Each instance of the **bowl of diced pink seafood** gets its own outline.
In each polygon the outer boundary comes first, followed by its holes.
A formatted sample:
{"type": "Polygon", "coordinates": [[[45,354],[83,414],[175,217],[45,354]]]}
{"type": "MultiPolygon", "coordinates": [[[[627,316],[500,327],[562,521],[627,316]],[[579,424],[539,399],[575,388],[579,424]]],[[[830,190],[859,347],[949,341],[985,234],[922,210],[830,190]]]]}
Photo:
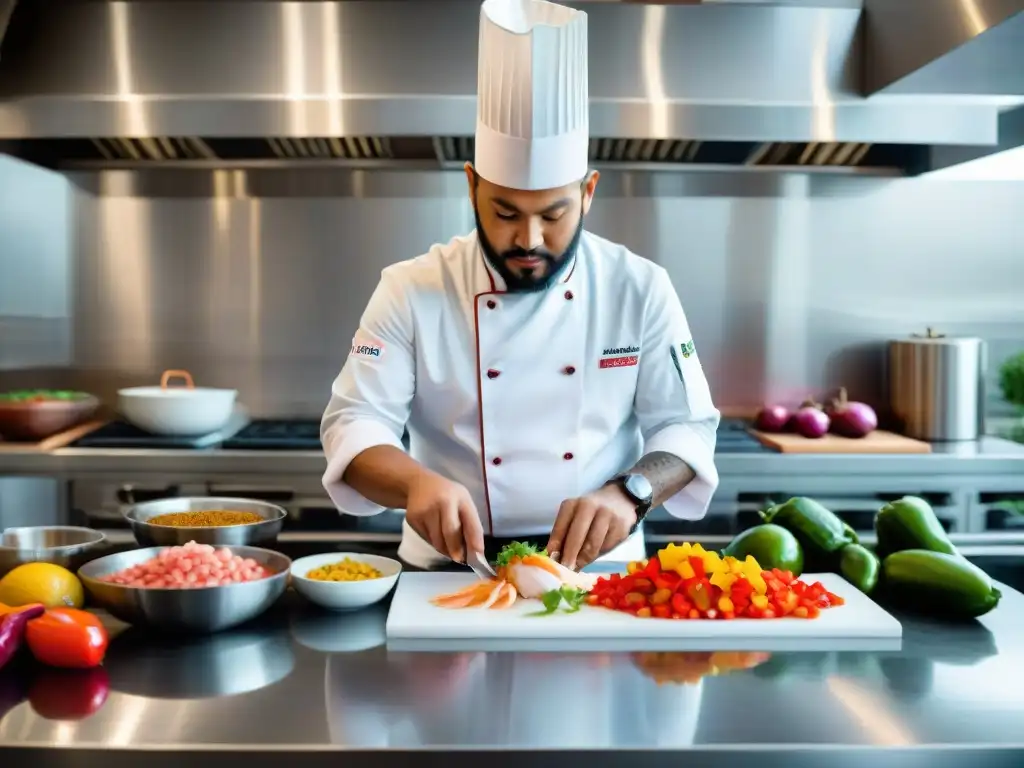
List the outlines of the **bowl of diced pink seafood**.
{"type": "Polygon", "coordinates": [[[244,623],[261,615],[278,600],[287,587],[291,560],[282,554],[267,549],[245,546],[216,547],[192,541],[180,546],[137,549],[110,555],[85,564],[78,572],[92,603],[127,623],[171,631],[198,633],[218,632],[244,623]]]}

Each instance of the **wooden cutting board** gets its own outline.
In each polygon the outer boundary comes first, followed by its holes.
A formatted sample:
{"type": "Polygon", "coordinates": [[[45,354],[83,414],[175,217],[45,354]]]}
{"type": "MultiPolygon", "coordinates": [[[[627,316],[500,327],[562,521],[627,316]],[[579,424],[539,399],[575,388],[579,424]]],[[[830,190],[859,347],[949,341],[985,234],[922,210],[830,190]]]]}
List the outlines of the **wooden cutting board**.
{"type": "Polygon", "coordinates": [[[433,606],[430,598],[470,585],[479,579],[471,573],[404,573],[400,576],[387,620],[386,631],[389,646],[414,645],[414,641],[438,641],[438,647],[487,648],[487,641],[559,641],[563,643],[586,641],[651,641],[704,645],[715,650],[764,650],[786,640],[797,644],[820,643],[823,648],[842,643],[900,640],[903,628],[895,618],[836,574],[806,574],[801,578],[808,583],[817,581],[846,600],[845,605],[824,610],[816,620],[786,618],[775,620],[738,619],[727,621],[696,620],[682,621],[637,618],[628,614],[585,605],[575,614],[532,615],[541,607],[537,600],[520,600],[508,610],[455,610],[433,606]]]}
{"type": "Polygon", "coordinates": [[[39,442],[8,442],[0,439],[0,453],[8,452],[19,453],[44,453],[66,447],[77,440],[108,423],[102,420],[94,420],[83,423],[64,431],[51,436],[39,442]]]}
{"type": "Polygon", "coordinates": [[[857,439],[846,438],[830,434],[818,439],[811,439],[793,434],[776,434],[750,430],[748,431],[765,446],[784,453],[819,454],[924,454],[931,453],[932,449],[929,443],[917,440],[883,430],[876,430],[863,438],[857,439]]]}

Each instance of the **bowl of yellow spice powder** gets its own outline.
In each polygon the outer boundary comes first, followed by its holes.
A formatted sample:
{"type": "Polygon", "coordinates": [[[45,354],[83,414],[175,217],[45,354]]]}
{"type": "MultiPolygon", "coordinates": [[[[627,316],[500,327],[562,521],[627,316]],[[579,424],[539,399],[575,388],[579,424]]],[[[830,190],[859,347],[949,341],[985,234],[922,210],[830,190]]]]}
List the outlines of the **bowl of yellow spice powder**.
{"type": "Polygon", "coordinates": [[[180,497],[141,503],[127,509],[124,515],[138,543],[143,547],[184,545],[190,541],[217,546],[257,546],[276,541],[288,512],[281,507],[257,500],[215,497],[180,497]]]}
{"type": "Polygon", "coordinates": [[[364,608],[383,600],[395,586],[402,569],[399,561],[377,555],[335,552],[304,557],[294,561],[290,571],[293,585],[298,592],[313,603],[332,610],[354,610],[364,608]]]}

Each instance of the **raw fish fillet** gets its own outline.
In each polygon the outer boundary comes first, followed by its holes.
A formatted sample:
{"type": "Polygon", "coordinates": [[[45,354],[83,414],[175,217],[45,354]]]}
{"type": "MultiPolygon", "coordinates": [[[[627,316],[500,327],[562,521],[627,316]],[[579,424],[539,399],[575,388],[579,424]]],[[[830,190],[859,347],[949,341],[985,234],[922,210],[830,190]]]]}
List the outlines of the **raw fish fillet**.
{"type": "Polygon", "coordinates": [[[566,586],[586,592],[590,592],[597,580],[596,576],[575,572],[554,561],[544,553],[529,545],[514,542],[503,550],[498,559],[497,580],[483,580],[457,592],[435,597],[431,602],[441,607],[456,609],[470,608],[485,609],[504,609],[512,606],[518,597],[529,599],[538,599],[546,593],[566,586]]]}

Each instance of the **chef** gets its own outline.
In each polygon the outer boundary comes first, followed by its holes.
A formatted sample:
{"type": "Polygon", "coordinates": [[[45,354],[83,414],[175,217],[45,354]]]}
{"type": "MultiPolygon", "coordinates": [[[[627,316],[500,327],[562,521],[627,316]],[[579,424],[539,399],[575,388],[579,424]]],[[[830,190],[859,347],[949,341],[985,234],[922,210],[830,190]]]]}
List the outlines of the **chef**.
{"type": "Polygon", "coordinates": [[[374,515],[388,508],[405,510],[400,558],[413,568],[437,569],[479,551],[491,559],[511,540],[533,541],[571,568],[602,558],[619,561],[645,557],[641,523],[650,508],[660,505],[681,520],[703,518],[718,481],[713,452],[719,419],[682,306],[665,269],[584,229],[599,178],[588,166],[587,15],[579,10],[540,0],[485,0],[481,6],[475,158],[465,169],[477,228],[418,257],[386,267],[364,313],[322,419],[321,436],[328,463],[322,482],[338,508],[349,515],[374,515]]]}

